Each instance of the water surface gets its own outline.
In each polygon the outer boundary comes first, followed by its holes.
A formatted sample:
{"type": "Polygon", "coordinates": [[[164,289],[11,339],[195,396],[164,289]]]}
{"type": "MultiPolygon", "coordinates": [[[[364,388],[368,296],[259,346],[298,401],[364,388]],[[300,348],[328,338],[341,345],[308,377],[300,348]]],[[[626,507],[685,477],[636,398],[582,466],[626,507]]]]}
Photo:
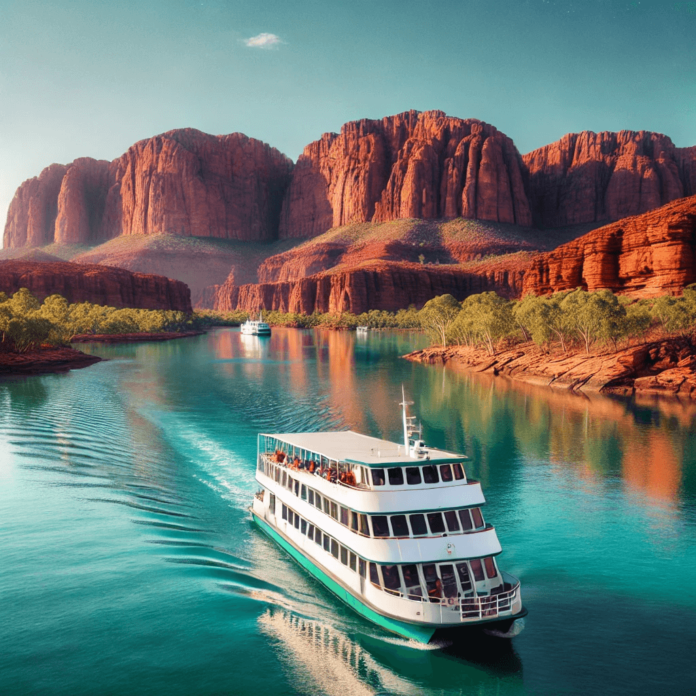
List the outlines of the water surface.
{"type": "Polygon", "coordinates": [[[78,372],[0,381],[0,694],[376,694],[628,694],[687,693],[694,690],[693,647],[696,643],[696,418],[695,408],[672,402],[635,403],[603,398],[589,399],[401,360],[398,356],[423,344],[421,335],[372,333],[367,338],[329,331],[275,330],[270,340],[241,336],[237,330],[219,329],[205,336],[166,343],[85,347],[109,360],[78,372]],[[523,598],[530,612],[525,632],[513,641],[488,641],[436,650],[415,646],[366,622],[339,603],[250,524],[247,509],[254,492],[256,432],[349,428],[398,440],[400,394],[402,382],[414,400],[429,444],[469,453],[468,475],[481,480],[488,500],[485,517],[496,525],[503,547],[500,566],[523,579],[523,598]]]}

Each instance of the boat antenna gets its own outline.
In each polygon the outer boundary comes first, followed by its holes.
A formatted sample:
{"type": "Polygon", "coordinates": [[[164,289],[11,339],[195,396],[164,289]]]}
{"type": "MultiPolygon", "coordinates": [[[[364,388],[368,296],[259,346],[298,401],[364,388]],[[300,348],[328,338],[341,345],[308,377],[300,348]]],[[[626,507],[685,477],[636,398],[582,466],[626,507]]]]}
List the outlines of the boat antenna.
{"type": "Polygon", "coordinates": [[[410,457],[409,434],[407,407],[414,403],[411,401],[407,401],[405,395],[405,390],[402,383],[402,400],[399,404],[402,408],[402,412],[403,430],[405,451],[407,457],[410,457]]]}

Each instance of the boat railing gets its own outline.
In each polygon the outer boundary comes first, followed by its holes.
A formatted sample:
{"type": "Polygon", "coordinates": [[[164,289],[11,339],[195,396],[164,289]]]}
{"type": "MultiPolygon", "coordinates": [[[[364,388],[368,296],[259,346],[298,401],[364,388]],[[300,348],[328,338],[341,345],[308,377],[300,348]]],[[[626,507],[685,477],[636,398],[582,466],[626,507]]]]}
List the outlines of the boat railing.
{"type": "Polygon", "coordinates": [[[417,601],[428,604],[434,604],[461,612],[461,621],[487,619],[510,613],[520,590],[520,581],[507,573],[503,573],[503,583],[499,592],[494,590],[491,594],[483,595],[473,595],[469,597],[448,597],[426,596],[419,594],[404,593],[400,591],[387,588],[381,588],[385,593],[412,601],[417,601]]]}

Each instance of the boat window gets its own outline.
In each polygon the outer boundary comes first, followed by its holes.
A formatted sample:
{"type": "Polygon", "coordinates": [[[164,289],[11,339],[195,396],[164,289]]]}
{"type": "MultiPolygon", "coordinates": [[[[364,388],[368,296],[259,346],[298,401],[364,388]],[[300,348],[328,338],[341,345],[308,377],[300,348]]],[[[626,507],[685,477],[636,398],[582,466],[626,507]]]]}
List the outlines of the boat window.
{"type": "Polygon", "coordinates": [[[284,470],[282,473],[282,477],[281,484],[283,487],[286,487],[286,484],[287,474],[284,470]]]}
{"type": "Polygon", "coordinates": [[[381,583],[379,577],[377,566],[373,563],[371,561],[369,565],[370,579],[371,582],[378,587],[381,587],[381,583]]]}
{"type": "Polygon", "coordinates": [[[340,546],[340,559],[342,564],[344,565],[348,565],[348,551],[344,546],[340,546]]]}
{"type": "Polygon", "coordinates": [[[400,579],[397,565],[383,565],[381,569],[385,588],[390,591],[400,592],[400,579]]]}
{"type": "Polygon", "coordinates": [[[340,508],[340,521],[342,525],[348,526],[349,522],[349,513],[348,509],[342,506],[340,508]]]}
{"type": "Polygon", "coordinates": [[[372,520],[373,534],[376,537],[389,537],[389,529],[386,516],[376,515],[378,516],[372,516],[372,520]]]}
{"type": "Polygon", "coordinates": [[[389,485],[403,485],[404,482],[403,471],[401,467],[395,467],[387,469],[389,480],[389,485]]]}
{"type": "Polygon", "coordinates": [[[419,600],[423,594],[418,573],[417,566],[414,564],[401,565],[402,574],[407,597],[412,600],[419,600]]]}
{"type": "Polygon", "coordinates": [[[293,524],[294,518],[294,512],[290,509],[288,509],[288,520],[291,526],[293,524]]]}
{"type": "Polygon", "coordinates": [[[409,516],[409,519],[413,535],[416,536],[424,535],[428,534],[425,518],[423,514],[414,514],[409,516]]]}
{"type": "Polygon", "coordinates": [[[309,504],[314,505],[314,491],[311,489],[309,489],[308,492],[308,500],[309,504]]]}
{"type": "Polygon", "coordinates": [[[331,501],[330,514],[333,519],[338,520],[338,507],[337,503],[331,501]]]}
{"type": "Polygon", "coordinates": [[[269,509],[270,513],[275,515],[276,513],[276,498],[275,496],[272,492],[269,496],[269,509]]]}
{"type": "Polygon", "coordinates": [[[390,518],[392,528],[393,536],[398,537],[409,537],[409,530],[407,522],[405,515],[395,515],[390,518]]]}
{"type": "Polygon", "coordinates": [[[305,485],[303,484],[302,483],[301,490],[301,499],[303,500],[307,500],[307,489],[305,485]]]}
{"type": "Polygon", "coordinates": [[[419,485],[422,481],[421,476],[420,467],[406,467],[406,479],[408,485],[419,485]]]}
{"type": "Polygon", "coordinates": [[[456,480],[460,480],[464,479],[464,472],[461,464],[459,463],[454,463],[452,466],[454,474],[454,476],[456,480]]]}
{"type": "Polygon", "coordinates": [[[456,565],[456,566],[459,577],[460,583],[464,592],[471,591],[471,581],[467,564],[465,563],[460,563],[456,565]]]}
{"type": "Polygon", "coordinates": [[[471,508],[471,514],[476,528],[484,527],[484,523],[480,508],[471,508]]]}
{"type": "Polygon", "coordinates": [[[367,563],[364,559],[360,558],[358,560],[358,564],[359,574],[362,578],[366,578],[366,567],[367,563]]]}
{"type": "Polygon", "coordinates": [[[314,526],[311,524],[308,525],[307,535],[309,539],[313,539],[314,537],[314,526]]]}
{"type": "Polygon", "coordinates": [[[449,482],[453,480],[453,477],[451,467],[448,463],[444,465],[440,465],[440,477],[443,482],[449,482]]]}
{"type": "Polygon", "coordinates": [[[321,546],[322,544],[322,532],[317,528],[316,527],[315,534],[315,538],[314,536],[315,543],[321,546]]]}
{"type": "Polygon", "coordinates": [[[324,497],[323,502],[324,511],[326,514],[330,514],[330,503],[329,499],[325,498],[324,497]]]}
{"type": "Polygon", "coordinates": [[[439,482],[439,478],[436,466],[433,465],[423,466],[423,480],[425,484],[437,483],[439,482]]]}
{"type": "Polygon", "coordinates": [[[307,524],[306,520],[302,519],[301,520],[301,533],[304,535],[306,535],[307,528],[307,524]]]}
{"type": "Polygon", "coordinates": [[[331,539],[328,535],[324,534],[323,537],[323,547],[328,553],[330,550],[331,539]]]}
{"type": "Polygon", "coordinates": [[[460,531],[460,527],[458,517],[456,511],[452,510],[444,513],[448,531],[452,532],[456,532],[460,531]]]}
{"type": "Polygon", "coordinates": [[[375,468],[377,469],[372,469],[372,480],[373,486],[381,486],[385,484],[385,480],[384,469],[380,468],[375,468]]]}
{"type": "Polygon", "coordinates": [[[301,518],[295,512],[294,519],[294,527],[297,529],[301,528],[300,527],[300,520],[301,518]]]}
{"type": "Polygon", "coordinates": [[[480,582],[485,580],[482,564],[480,559],[472,559],[470,562],[471,568],[476,582],[480,582]]]}
{"type": "Polygon", "coordinates": [[[459,515],[461,522],[463,531],[470,531],[473,527],[469,511],[468,509],[459,510],[459,515]]]}
{"type": "Polygon", "coordinates": [[[440,534],[445,532],[445,527],[442,515],[439,511],[435,513],[428,513],[427,515],[428,521],[430,528],[432,534],[440,534]]]}
{"type": "Polygon", "coordinates": [[[360,523],[360,533],[365,536],[370,536],[370,532],[367,515],[361,514],[359,515],[360,523]]]}
{"type": "Polygon", "coordinates": [[[274,480],[277,482],[279,482],[280,474],[280,468],[278,467],[274,467],[274,480]]]}
{"type": "Polygon", "coordinates": [[[349,566],[351,570],[355,572],[357,567],[357,558],[355,553],[351,552],[350,551],[349,558],[349,566]]]}
{"type": "Polygon", "coordinates": [[[442,584],[437,574],[436,567],[434,564],[425,564],[422,566],[428,595],[431,599],[437,599],[442,597],[442,584]]]}
{"type": "Polygon", "coordinates": [[[282,504],[282,518],[283,520],[287,520],[288,518],[288,509],[286,505],[284,504],[282,504]]]}
{"type": "Polygon", "coordinates": [[[339,545],[337,541],[333,539],[331,539],[331,553],[334,557],[338,559],[339,555],[339,545]]]}
{"type": "Polygon", "coordinates": [[[444,596],[447,598],[457,597],[458,593],[458,589],[454,569],[454,565],[449,564],[439,566],[440,574],[442,581],[444,596]]]}
{"type": "Polygon", "coordinates": [[[316,492],[315,497],[315,506],[321,510],[322,508],[322,498],[320,494],[316,492]]]}
{"type": "Polygon", "coordinates": [[[357,532],[359,527],[359,517],[358,513],[354,512],[350,512],[350,526],[352,530],[357,532]]]}
{"type": "Polygon", "coordinates": [[[494,559],[491,556],[484,558],[484,563],[486,574],[489,579],[493,579],[498,575],[494,559]]]}

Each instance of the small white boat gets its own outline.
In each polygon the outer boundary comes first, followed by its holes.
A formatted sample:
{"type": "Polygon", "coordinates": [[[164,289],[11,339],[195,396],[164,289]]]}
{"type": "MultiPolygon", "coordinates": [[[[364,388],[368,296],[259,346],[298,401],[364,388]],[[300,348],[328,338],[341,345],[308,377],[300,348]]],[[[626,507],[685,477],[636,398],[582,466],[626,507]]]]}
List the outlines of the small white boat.
{"type": "Polygon", "coordinates": [[[415,425],[402,400],[404,439],[403,445],[350,431],[258,435],[257,480],[261,486],[251,507],[253,521],[307,571],[358,613],[389,631],[420,642],[455,638],[464,631],[480,628],[500,637],[513,637],[521,629],[527,610],[523,607],[519,580],[498,568],[496,557],[502,550],[494,527],[485,522],[480,508],[486,503],[479,482],[467,478],[464,467],[465,456],[426,447],[415,425]]]}
{"type": "Polygon", "coordinates": [[[241,325],[241,333],[247,335],[254,335],[258,336],[269,335],[271,334],[271,328],[267,323],[263,321],[261,314],[259,314],[258,320],[253,320],[250,318],[241,325]]]}
{"type": "Polygon", "coordinates": [[[369,331],[369,327],[367,326],[357,326],[356,328],[356,332],[361,333],[366,333],[369,331]]]}

